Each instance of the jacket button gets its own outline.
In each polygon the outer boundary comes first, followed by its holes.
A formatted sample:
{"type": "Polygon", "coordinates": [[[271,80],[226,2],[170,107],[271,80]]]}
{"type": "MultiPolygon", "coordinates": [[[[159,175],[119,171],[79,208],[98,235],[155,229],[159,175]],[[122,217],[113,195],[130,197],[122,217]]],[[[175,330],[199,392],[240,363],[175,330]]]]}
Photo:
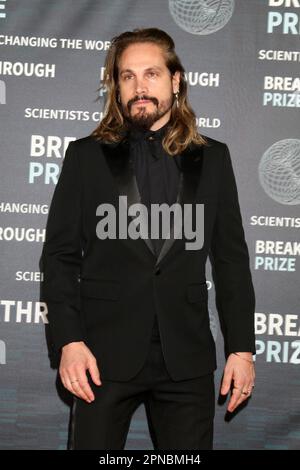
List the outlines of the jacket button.
{"type": "Polygon", "coordinates": [[[161,273],[161,269],[158,267],[157,267],[154,272],[156,274],[154,275],[159,275],[161,273]]]}

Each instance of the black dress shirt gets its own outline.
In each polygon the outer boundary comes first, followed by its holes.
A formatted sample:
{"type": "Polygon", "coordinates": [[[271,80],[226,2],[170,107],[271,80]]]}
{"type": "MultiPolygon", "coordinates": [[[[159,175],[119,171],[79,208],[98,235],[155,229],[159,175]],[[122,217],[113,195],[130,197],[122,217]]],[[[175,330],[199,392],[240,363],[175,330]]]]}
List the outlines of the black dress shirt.
{"type": "MultiPolygon", "coordinates": [[[[141,197],[141,202],[147,207],[148,213],[148,227],[150,233],[151,221],[151,204],[159,204],[166,203],[170,205],[176,202],[177,197],[180,173],[179,164],[177,158],[166,153],[162,146],[162,140],[169,124],[168,122],[156,131],[149,130],[145,131],[133,128],[129,132],[130,154],[137,180],[138,187],[141,197]]],[[[161,236],[161,231],[159,239],[151,239],[157,256],[158,256],[164,241],[161,236]]],[[[158,339],[159,335],[157,320],[157,316],[155,315],[153,334],[158,339]]]]}

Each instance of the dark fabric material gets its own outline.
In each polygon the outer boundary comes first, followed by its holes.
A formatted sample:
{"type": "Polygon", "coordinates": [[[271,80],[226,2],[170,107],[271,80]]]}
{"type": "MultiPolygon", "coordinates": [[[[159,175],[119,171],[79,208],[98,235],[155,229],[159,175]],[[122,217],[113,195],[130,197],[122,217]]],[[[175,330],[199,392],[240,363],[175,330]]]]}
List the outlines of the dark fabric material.
{"type": "MultiPolygon", "coordinates": [[[[139,190],[141,197],[141,202],[148,208],[148,226],[151,227],[151,204],[159,204],[166,203],[170,205],[176,202],[180,172],[176,158],[166,153],[162,145],[162,141],[169,124],[168,122],[163,126],[155,131],[132,128],[128,134],[130,145],[130,156],[132,160],[139,190]]],[[[151,239],[155,248],[156,256],[158,256],[164,242],[160,231],[160,238],[156,239],[151,239]]],[[[159,338],[159,331],[157,315],[155,312],[152,335],[159,338]]]]}
{"type": "MultiPolygon", "coordinates": [[[[176,202],[180,172],[176,159],[165,152],[162,145],[162,139],[168,127],[168,122],[157,131],[132,129],[129,133],[130,153],[133,162],[139,190],[141,197],[141,202],[147,206],[149,217],[151,214],[151,204],[159,204],[166,203],[170,205],[176,202]]],[[[160,239],[152,239],[157,257],[164,241],[160,235],[160,239]]],[[[151,216],[147,222],[151,224],[151,216]]]]}
{"type": "Polygon", "coordinates": [[[97,386],[89,379],[90,384],[95,396],[95,402],[89,403],[75,397],[72,412],[72,421],[69,445],[69,450],[124,450],[132,416],[137,408],[144,402],[146,411],[150,435],[155,450],[211,450],[213,445],[213,423],[215,407],[214,373],[196,378],[176,382],[172,380],[166,368],[160,341],[152,339],[144,367],[128,382],[102,380],[102,386],[97,386]]]}

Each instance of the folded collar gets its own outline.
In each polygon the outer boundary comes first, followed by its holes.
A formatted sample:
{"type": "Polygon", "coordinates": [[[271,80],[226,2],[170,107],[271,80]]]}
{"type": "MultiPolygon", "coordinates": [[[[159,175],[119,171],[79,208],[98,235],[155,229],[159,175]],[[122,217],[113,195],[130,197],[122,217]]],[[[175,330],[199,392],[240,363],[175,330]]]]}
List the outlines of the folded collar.
{"type": "Polygon", "coordinates": [[[164,135],[169,125],[169,120],[167,123],[157,130],[145,130],[134,127],[130,128],[128,132],[128,136],[131,141],[135,141],[146,140],[150,141],[158,140],[162,141],[164,135]]]}
{"type": "Polygon", "coordinates": [[[169,125],[169,121],[167,123],[157,130],[153,131],[154,130],[147,130],[139,129],[134,127],[134,128],[129,129],[128,136],[130,144],[133,148],[140,145],[148,144],[151,153],[156,159],[161,158],[164,152],[162,145],[162,140],[169,125]]]}

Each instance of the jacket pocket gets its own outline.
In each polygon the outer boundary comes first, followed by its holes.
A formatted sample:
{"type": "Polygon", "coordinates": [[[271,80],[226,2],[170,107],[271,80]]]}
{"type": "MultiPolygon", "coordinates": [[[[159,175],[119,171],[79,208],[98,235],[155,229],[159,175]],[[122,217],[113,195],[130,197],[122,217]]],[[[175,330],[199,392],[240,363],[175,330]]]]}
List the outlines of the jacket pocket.
{"type": "Polygon", "coordinates": [[[120,297],[120,285],[119,281],[86,279],[82,278],[80,283],[81,287],[81,296],[85,297],[89,297],[102,299],[113,300],[118,300],[120,297]]]}
{"type": "Polygon", "coordinates": [[[187,297],[190,303],[201,301],[206,302],[208,298],[208,293],[206,281],[205,282],[199,283],[192,283],[187,286],[187,297]]]}

